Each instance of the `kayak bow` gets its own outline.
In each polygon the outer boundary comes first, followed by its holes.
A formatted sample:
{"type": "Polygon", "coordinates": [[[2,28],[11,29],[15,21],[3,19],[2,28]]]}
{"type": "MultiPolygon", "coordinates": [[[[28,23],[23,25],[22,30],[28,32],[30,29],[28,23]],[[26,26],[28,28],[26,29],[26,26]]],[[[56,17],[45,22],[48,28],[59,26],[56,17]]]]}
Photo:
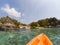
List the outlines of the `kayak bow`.
{"type": "Polygon", "coordinates": [[[42,34],[39,35],[34,38],[29,42],[25,45],[54,45],[52,43],[46,35],[42,33],[42,34]]]}

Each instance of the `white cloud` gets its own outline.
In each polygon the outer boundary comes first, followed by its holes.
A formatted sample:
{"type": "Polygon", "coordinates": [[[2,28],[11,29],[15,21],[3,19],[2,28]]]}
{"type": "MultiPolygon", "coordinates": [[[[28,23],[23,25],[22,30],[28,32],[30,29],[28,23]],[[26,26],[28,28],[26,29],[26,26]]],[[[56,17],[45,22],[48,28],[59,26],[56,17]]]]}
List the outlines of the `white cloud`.
{"type": "Polygon", "coordinates": [[[17,17],[21,17],[21,12],[19,12],[14,8],[12,8],[7,4],[0,9],[2,10],[8,14],[9,15],[17,17]]]}

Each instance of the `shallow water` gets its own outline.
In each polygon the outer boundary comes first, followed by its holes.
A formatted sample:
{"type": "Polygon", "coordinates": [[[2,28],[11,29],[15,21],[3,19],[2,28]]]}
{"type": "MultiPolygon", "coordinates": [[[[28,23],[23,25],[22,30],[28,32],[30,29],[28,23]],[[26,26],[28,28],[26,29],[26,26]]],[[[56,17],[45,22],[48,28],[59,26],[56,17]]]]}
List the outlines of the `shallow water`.
{"type": "Polygon", "coordinates": [[[0,31],[0,45],[26,45],[31,39],[40,34],[43,33],[47,35],[53,43],[53,45],[60,45],[60,28],[47,28],[43,29],[35,29],[27,30],[21,31],[23,30],[18,31],[6,32],[0,31]]]}

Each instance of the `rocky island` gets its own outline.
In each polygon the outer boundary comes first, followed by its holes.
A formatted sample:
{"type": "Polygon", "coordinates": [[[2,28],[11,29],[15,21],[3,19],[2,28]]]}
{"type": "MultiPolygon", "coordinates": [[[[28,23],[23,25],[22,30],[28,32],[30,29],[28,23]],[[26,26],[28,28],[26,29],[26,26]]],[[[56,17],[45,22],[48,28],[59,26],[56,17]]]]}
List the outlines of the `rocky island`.
{"type": "Polygon", "coordinates": [[[15,30],[20,29],[20,25],[23,24],[17,21],[18,20],[13,19],[8,16],[0,18],[0,30],[4,31],[4,30],[8,31],[6,30],[15,30]]]}

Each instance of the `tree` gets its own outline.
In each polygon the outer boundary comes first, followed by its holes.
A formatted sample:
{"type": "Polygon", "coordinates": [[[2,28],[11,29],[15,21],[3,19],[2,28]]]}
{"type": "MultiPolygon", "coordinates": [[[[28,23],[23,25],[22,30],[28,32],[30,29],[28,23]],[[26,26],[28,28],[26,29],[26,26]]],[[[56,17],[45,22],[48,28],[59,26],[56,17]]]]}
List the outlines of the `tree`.
{"type": "Polygon", "coordinates": [[[38,22],[41,28],[42,27],[48,27],[49,25],[49,23],[47,19],[42,19],[44,20],[39,20],[38,22]]]}
{"type": "Polygon", "coordinates": [[[31,28],[35,28],[39,26],[40,25],[36,22],[31,22],[33,23],[30,23],[31,28]]]}
{"type": "Polygon", "coordinates": [[[13,23],[17,26],[21,25],[20,24],[20,22],[16,21],[13,23]]]}
{"type": "Polygon", "coordinates": [[[57,25],[60,25],[60,20],[58,20],[57,23],[57,25]]]}
{"type": "Polygon", "coordinates": [[[54,17],[49,19],[48,20],[51,26],[55,27],[57,24],[58,20],[54,17]]]}

